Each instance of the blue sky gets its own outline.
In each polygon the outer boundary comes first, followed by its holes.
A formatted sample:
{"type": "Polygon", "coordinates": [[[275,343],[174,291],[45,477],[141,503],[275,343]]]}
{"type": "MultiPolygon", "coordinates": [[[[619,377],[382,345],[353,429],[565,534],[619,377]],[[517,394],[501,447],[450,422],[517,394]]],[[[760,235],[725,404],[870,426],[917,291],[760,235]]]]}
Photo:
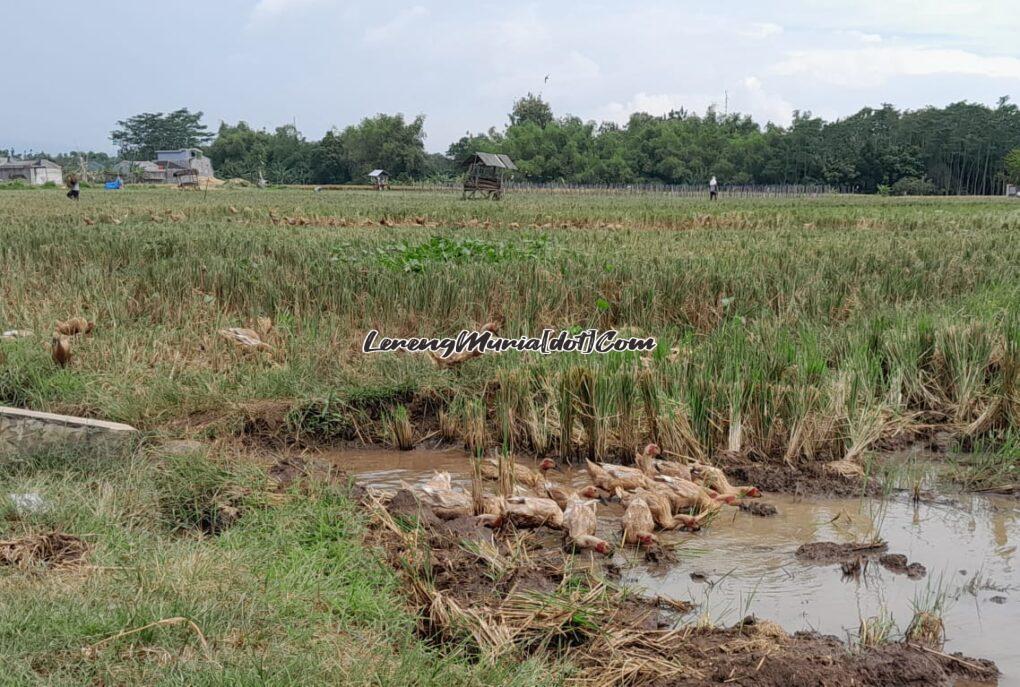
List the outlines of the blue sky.
{"type": "Polygon", "coordinates": [[[751,114],[756,120],[787,123],[794,108],[833,118],[885,102],[908,108],[966,100],[993,103],[1000,95],[1020,95],[1020,7],[1014,2],[776,0],[772,2],[667,2],[663,0],[522,2],[289,0],[224,0],[116,3],[2,0],[0,12],[6,66],[0,73],[0,102],[16,105],[0,108],[0,148],[44,150],[92,149],[113,151],[107,136],[117,120],[143,111],[202,110],[210,127],[243,119],[260,128],[294,122],[309,139],[378,112],[425,113],[428,150],[440,151],[466,131],[504,125],[514,97],[540,91],[558,114],[571,113],[586,119],[623,121],[635,109],[660,114],[681,106],[701,112],[711,104],[751,114]]]}

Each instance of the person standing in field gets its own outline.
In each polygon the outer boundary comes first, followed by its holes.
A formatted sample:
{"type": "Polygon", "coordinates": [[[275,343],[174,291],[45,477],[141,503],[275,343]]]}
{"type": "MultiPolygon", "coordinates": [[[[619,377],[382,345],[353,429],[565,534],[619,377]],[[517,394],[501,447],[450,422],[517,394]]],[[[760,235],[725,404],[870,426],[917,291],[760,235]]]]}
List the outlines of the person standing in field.
{"type": "Polygon", "coordinates": [[[710,199],[713,201],[717,199],[718,191],[718,183],[716,177],[713,175],[709,183],[710,199]]]}
{"type": "Polygon", "coordinates": [[[68,178],[67,183],[69,190],[67,194],[67,198],[77,201],[79,200],[80,192],[80,183],[76,176],[73,175],[68,178]]]}

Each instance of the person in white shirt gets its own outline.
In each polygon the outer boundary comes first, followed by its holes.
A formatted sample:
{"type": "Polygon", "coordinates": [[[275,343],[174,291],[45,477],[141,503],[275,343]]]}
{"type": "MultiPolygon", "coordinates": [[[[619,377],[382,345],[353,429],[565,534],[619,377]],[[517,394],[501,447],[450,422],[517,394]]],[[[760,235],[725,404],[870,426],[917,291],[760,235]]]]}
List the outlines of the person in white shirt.
{"type": "Polygon", "coordinates": [[[709,183],[710,200],[716,200],[718,193],[718,183],[716,177],[713,175],[709,183]]]}

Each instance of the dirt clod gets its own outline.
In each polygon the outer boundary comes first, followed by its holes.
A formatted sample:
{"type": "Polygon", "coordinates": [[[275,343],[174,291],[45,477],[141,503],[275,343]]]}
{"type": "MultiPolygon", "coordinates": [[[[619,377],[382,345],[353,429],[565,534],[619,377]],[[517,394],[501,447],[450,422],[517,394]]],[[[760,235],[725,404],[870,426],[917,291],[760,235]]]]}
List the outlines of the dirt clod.
{"type": "Polygon", "coordinates": [[[902,554],[884,554],[879,559],[881,565],[892,572],[898,574],[905,574],[912,579],[917,579],[926,575],[926,569],[921,563],[909,563],[907,557],[902,554]]]}
{"type": "Polygon", "coordinates": [[[841,563],[854,560],[861,556],[875,556],[887,550],[887,543],[880,541],[876,542],[860,542],[839,544],[832,542],[817,542],[804,544],[798,548],[795,554],[797,558],[809,562],[823,565],[841,563]]]}
{"type": "Polygon", "coordinates": [[[771,517],[777,515],[778,511],[776,507],[770,503],[758,501],[741,501],[739,505],[739,510],[761,517],[771,517]]]}

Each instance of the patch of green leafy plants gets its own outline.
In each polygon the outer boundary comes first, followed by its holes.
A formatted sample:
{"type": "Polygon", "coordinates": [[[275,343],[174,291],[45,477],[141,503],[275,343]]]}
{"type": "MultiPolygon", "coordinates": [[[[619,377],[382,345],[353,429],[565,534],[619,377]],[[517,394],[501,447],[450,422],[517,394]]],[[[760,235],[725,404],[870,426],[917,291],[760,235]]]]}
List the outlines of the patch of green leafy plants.
{"type": "MultiPolygon", "coordinates": [[[[535,238],[527,238],[519,240],[487,240],[464,237],[433,236],[423,242],[415,243],[400,241],[388,243],[362,251],[362,255],[370,258],[380,266],[399,271],[420,273],[437,264],[454,263],[493,264],[539,258],[545,251],[549,242],[548,236],[541,235],[535,238]]],[[[336,246],[333,255],[349,254],[349,246],[336,246]]]]}

